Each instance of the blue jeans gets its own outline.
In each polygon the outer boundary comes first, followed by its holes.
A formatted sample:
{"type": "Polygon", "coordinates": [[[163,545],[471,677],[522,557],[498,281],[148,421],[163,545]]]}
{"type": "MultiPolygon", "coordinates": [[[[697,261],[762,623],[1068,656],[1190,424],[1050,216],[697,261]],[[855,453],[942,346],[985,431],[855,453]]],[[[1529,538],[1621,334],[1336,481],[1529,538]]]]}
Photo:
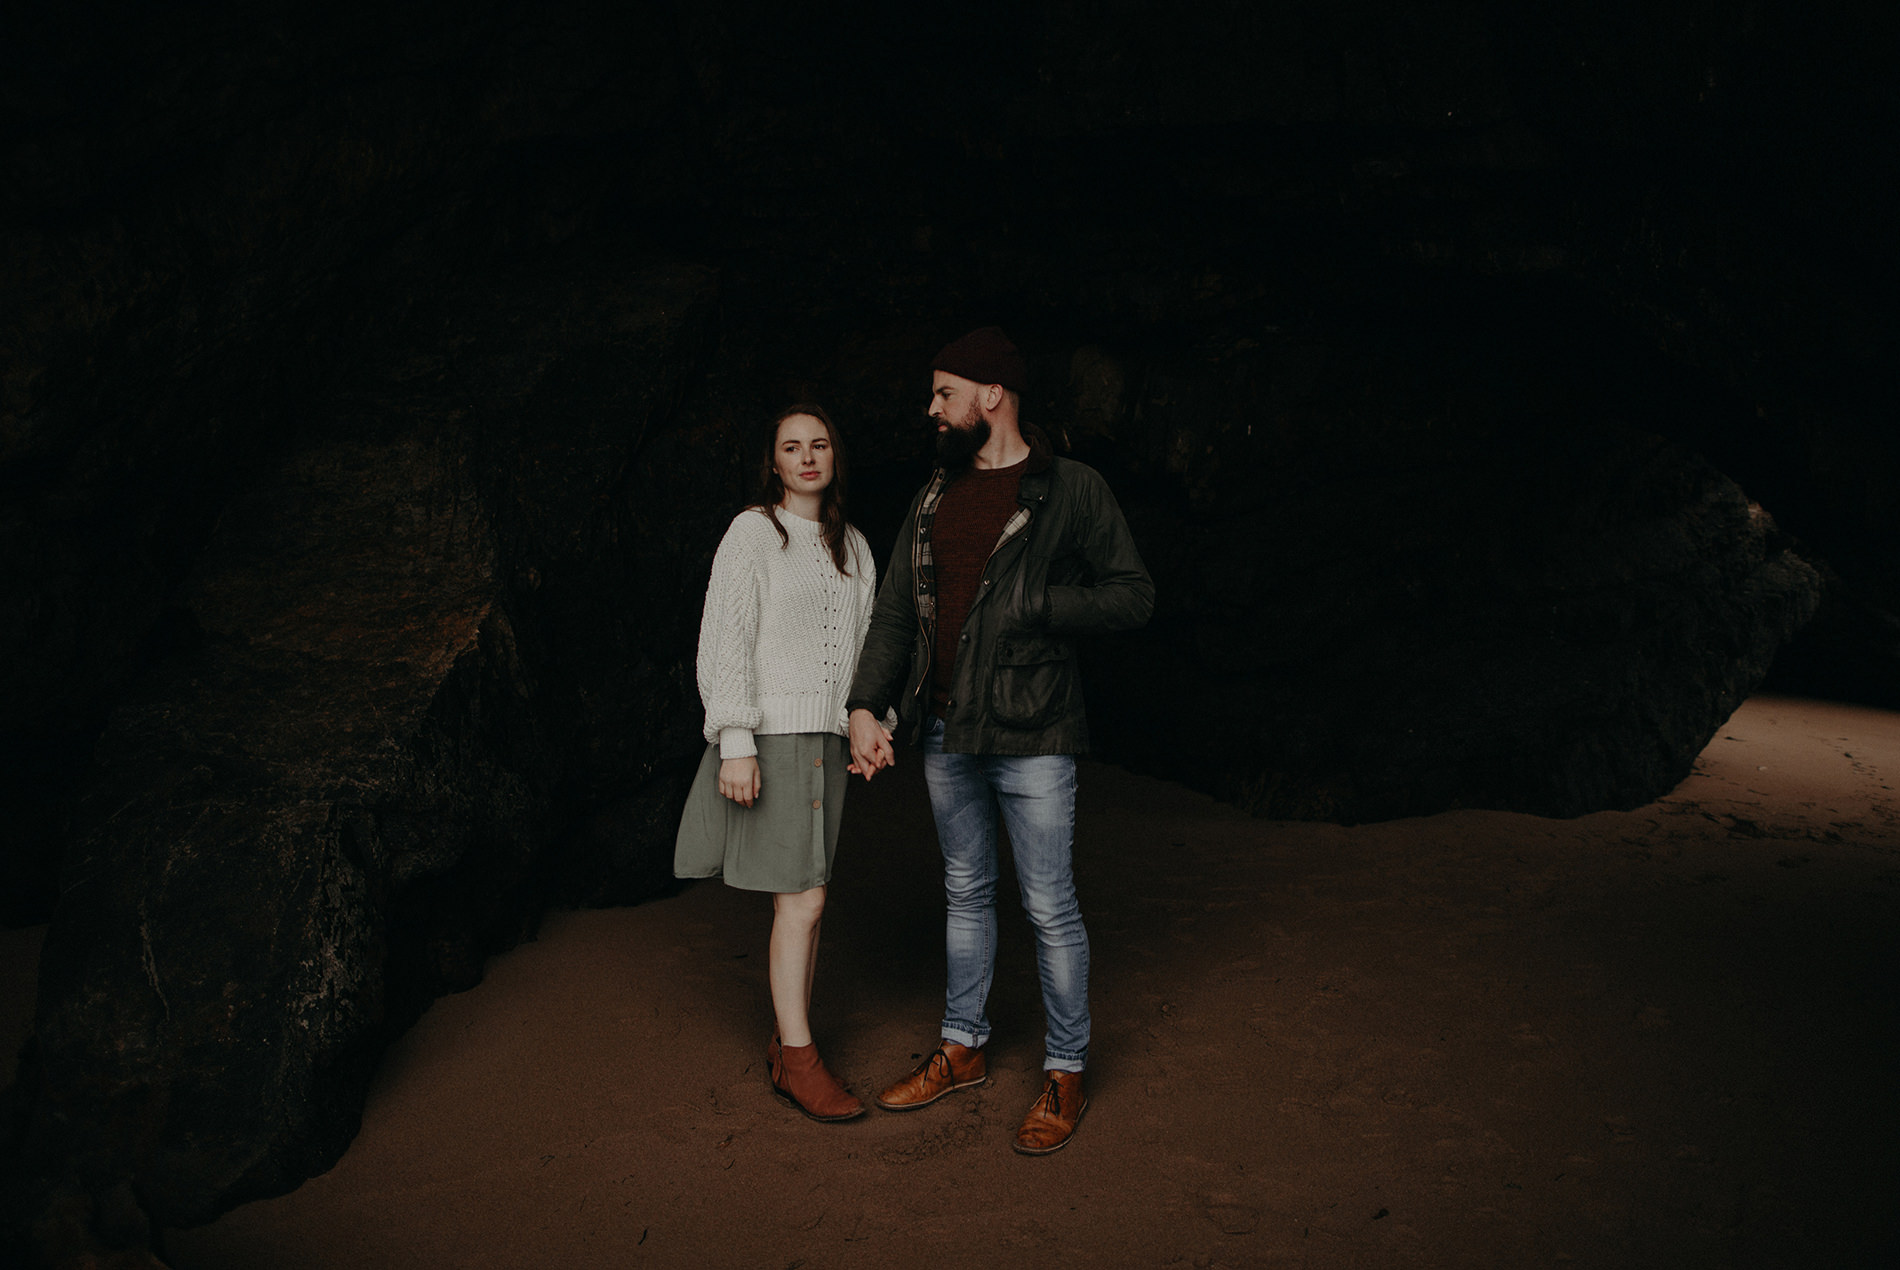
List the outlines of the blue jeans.
{"type": "Polygon", "coordinates": [[[942,753],[944,723],[933,717],[922,740],[923,763],[945,867],[947,986],[942,1037],[966,1046],[981,1047],[991,1035],[986,1003],[993,978],[997,932],[996,889],[998,879],[997,820],[999,809],[1012,845],[1023,908],[1034,927],[1046,1021],[1045,1070],[1083,1071],[1090,1037],[1088,994],[1089,946],[1077,899],[1072,868],[1076,765],[1072,755],[1007,756],[942,753]]]}

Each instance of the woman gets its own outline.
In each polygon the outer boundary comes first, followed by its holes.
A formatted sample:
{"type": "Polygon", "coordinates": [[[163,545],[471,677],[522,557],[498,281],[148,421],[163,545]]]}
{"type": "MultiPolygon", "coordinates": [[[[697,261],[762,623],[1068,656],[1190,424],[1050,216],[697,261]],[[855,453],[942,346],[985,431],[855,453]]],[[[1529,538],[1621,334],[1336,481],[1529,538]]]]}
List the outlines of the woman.
{"type": "Polygon", "coordinates": [[[676,844],[675,874],[684,878],[722,876],[730,887],[774,893],[768,979],[778,1028],[767,1050],[769,1080],[775,1093],[816,1120],[833,1121],[859,1117],[865,1109],[823,1065],[811,1036],[808,1015],[819,930],[836,844],[849,761],[845,701],[868,624],[875,591],[875,567],[865,538],[844,519],[845,469],[838,431],[821,408],[799,405],[780,414],[768,428],[759,500],[733,519],[716,553],[703,612],[696,669],[708,744],[686,806],[676,844]]]}

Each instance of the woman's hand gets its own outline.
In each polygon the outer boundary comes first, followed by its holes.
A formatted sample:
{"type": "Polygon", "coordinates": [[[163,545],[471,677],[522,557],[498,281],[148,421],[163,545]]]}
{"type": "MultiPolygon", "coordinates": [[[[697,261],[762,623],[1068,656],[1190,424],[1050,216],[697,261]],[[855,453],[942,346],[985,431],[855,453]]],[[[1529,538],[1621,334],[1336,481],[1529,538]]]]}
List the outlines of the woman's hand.
{"type": "Polygon", "coordinates": [[[860,708],[851,711],[848,717],[849,743],[853,760],[847,769],[850,773],[861,774],[868,782],[880,768],[895,765],[891,731],[884,727],[869,710],[860,708]]]}
{"type": "Polygon", "coordinates": [[[740,758],[722,759],[718,777],[718,790],[721,795],[747,808],[752,807],[759,794],[761,786],[760,770],[755,755],[740,758]]]}

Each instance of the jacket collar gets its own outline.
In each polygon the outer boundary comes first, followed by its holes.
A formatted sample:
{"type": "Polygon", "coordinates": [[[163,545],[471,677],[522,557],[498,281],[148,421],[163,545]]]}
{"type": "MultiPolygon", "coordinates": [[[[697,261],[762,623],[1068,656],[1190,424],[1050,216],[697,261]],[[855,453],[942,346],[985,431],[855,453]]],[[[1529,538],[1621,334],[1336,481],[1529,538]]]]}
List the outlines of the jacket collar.
{"type": "Polygon", "coordinates": [[[1024,475],[1039,475],[1047,470],[1051,465],[1055,456],[1051,442],[1047,434],[1039,427],[1032,423],[1022,423],[1019,428],[1031,451],[1024,475]]]}

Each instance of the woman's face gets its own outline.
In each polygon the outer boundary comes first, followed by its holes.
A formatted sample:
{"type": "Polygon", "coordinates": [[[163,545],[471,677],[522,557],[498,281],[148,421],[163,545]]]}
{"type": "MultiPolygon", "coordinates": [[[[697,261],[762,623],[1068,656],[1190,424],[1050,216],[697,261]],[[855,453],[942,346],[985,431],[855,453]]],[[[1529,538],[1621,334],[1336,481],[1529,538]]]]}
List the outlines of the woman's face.
{"type": "Polygon", "coordinates": [[[777,472],[788,493],[819,494],[832,482],[834,460],[829,432],[822,420],[810,415],[795,414],[781,421],[778,426],[774,457],[777,472]]]}

